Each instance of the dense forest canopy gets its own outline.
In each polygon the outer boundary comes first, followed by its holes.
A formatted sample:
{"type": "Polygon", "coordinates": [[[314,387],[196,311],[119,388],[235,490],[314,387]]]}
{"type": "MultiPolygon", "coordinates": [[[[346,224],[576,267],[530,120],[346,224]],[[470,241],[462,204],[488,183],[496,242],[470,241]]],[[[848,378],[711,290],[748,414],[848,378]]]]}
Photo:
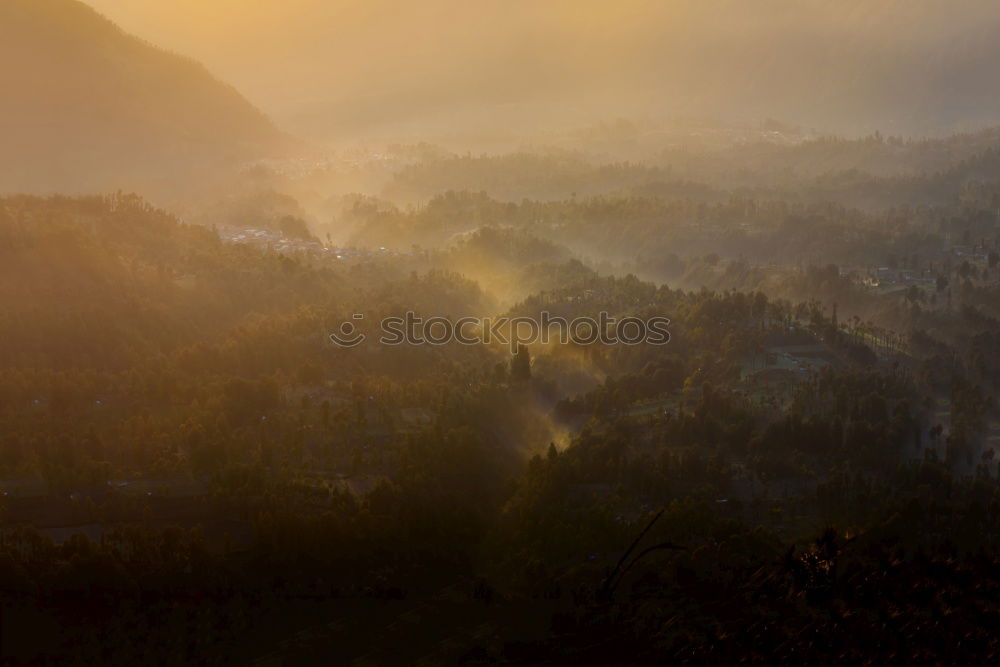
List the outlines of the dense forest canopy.
{"type": "Polygon", "coordinates": [[[93,0],[95,10],[76,0],[0,1],[0,256],[0,664],[598,664],[881,663],[994,664],[1000,654],[1000,460],[1000,135],[987,82],[995,62],[997,13],[985,2],[694,2],[394,3],[93,0]],[[279,121],[273,122],[205,67],[236,83],[279,121]],[[152,46],[125,30],[201,58],[207,66],[152,46]]]}

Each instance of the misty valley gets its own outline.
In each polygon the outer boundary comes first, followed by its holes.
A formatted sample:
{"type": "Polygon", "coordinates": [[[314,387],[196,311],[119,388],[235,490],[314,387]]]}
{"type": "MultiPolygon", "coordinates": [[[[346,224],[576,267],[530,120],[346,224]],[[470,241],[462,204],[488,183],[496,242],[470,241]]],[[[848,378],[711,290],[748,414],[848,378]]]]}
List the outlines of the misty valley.
{"type": "MultiPolygon", "coordinates": [[[[668,10],[540,3],[537,9],[457,8],[445,0],[393,16],[390,3],[262,3],[223,34],[205,11],[235,16],[224,1],[176,5],[203,33],[166,20],[152,1],[0,0],[0,189],[0,664],[279,664],[284,665],[994,664],[1000,652],[1000,278],[1000,122],[993,106],[955,79],[948,105],[913,110],[918,88],[940,80],[901,59],[851,79],[878,52],[907,53],[898,34],[877,50],[832,51],[847,72],[821,65],[807,38],[881,30],[906,7],[880,0],[885,15],[849,2],[838,11],[820,4],[768,29],[741,10],[720,23],[772,74],[795,72],[771,109],[756,97],[737,115],[744,87],[736,61],[726,93],[715,70],[740,55],[732,44],[686,80],[672,68],[662,94],[709,106],[675,108],[603,87],[643,53],[664,61],[644,23],[703,30],[716,15],[681,0],[668,10]],[[380,30],[408,45],[407,19],[456,50],[450,60],[432,47],[413,47],[412,77],[428,72],[419,96],[391,65],[406,49],[358,65],[358,76],[308,69],[309,22],[338,28],[350,46],[380,30]],[[251,77],[234,43],[272,34],[260,49],[319,92],[336,79],[344,99],[295,97],[270,69],[245,83],[265,100],[258,108],[215,72],[251,77]],[[774,35],[838,87],[839,75],[866,91],[883,77],[899,86],[898,95],[857,96],[817,113],[805,73],[765,56],[774,35]],[[536,52],[533,29],[572,54],[573,36],[599,50],[593,84],[536,52]],[[126,26],[143,26],[214,61],[205,65],[132,35],[126,26]],[[452,59],[467,64],[510,97],[472,87],[452,59]],[[436,22],[458,15],[482,50],[436,22]],[[382,98],[358,82],[367,77],[395,93],[382,98]],[[506,51],[508,40],[524,45],[521,61],[506,51]]],[[[937,2],[911,14],[912,42],[928,53],[970,34],[968,51],[952,50],[935,67],[972,76],[996,54],[980,54],[1000,19],[971,0],[936,32],[937,2]]],[[[699,32],[669,50],[670,58],[716,42],[699,32]]],[[[642,88],[644,68],[618,83],[642,88]]]]}

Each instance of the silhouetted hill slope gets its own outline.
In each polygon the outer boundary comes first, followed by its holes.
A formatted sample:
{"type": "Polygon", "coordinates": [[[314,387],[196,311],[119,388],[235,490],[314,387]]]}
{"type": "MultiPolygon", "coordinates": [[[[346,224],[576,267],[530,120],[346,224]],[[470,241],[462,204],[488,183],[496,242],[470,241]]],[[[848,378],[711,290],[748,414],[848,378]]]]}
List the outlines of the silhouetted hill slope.
{"type": "Polygon", "coordinates": [[[5,93],[0,109],[0,191],[68,191],[162,184],[226,164],[279,151],[287,141],[270,121],[235,90],[217,80],[198,63],[164,51],[126,33],[86,5],[75,0],[1,0],[0,5],[0,87],[5,93]]]}

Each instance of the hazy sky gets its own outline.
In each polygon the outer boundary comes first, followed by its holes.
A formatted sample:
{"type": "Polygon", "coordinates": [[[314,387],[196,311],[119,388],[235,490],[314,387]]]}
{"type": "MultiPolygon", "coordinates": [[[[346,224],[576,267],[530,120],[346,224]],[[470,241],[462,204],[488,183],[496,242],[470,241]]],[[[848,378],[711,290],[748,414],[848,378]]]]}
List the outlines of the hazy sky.
{"type": "Polygon", "coordinates": [[[962,123],[976,108],[995,70],[1000,14],[991,0],[583,0],[90,0],[90,4],[136,35],[199,60],[292,130],[329,136],[386,123],[452,122],[458,117],[487,119],[499,109],[512,114],[565,114],[569,119],[657,113],[713,114],[721,118],[770,116],[837,129],[880,124],[883,130],[962,123]]]}

